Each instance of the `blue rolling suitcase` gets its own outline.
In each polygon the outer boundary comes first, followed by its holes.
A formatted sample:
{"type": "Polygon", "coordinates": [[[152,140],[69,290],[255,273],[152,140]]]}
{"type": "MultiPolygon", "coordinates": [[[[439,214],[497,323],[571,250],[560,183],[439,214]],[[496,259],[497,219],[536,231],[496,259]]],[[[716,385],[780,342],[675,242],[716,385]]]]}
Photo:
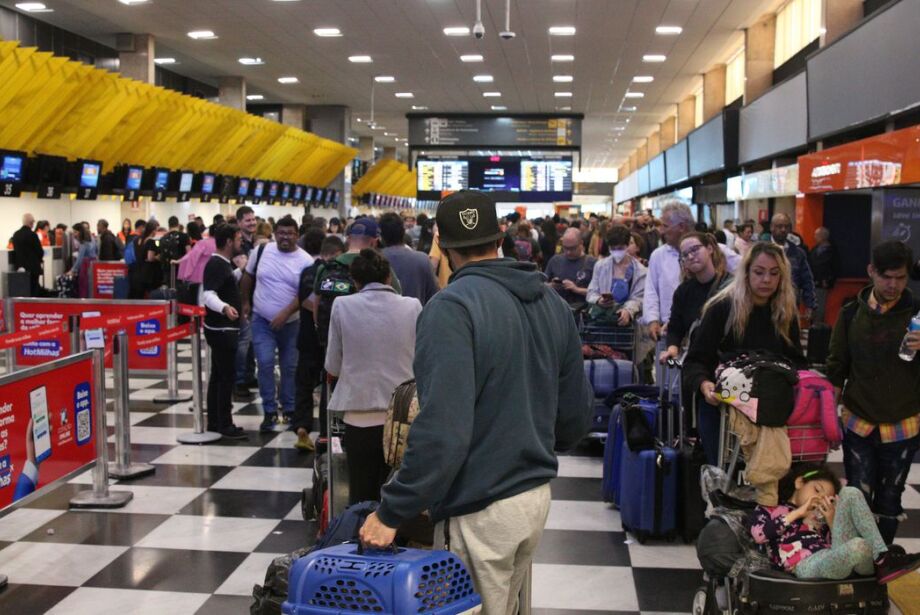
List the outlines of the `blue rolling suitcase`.
{"type": "Polygon", "coordinates": [[[589,359],[584,361],[584,367],[585,373],[594,390],[594,396],[598,399],[605,399],[621,387],[633,384],[634,380],[634,367],[631,361],[603,358],[605,359],[589,359]]]}
{"type": "Polygon", "coordinates": [[[292,566],[289,579],[289,596],[282,606],[283,615],[316,615],[361,612],[394,614],[425,613],[433,615],[464,615],[481,612],[481,599],[474,589],[472,579],[460,559],[450,552],[395,548],[389,551],[363,551],[357,544],[347,543],[312,552],[298,559],[292,566]]]}
{"type": "MultiPolygon", "coordinates": [[[[611,502],[619,507],[620,501],[620,491],[622,459],[627,449],[621,418],[622,407],[619,403],[612,409],[604,450],[602,484],[602,497],[604,501],[611,502]]],[[[659,411],[658,402],[654,399],[640,399],[639,404],[642,408],[650,424],[655,424],[659,411]]],[[[626,388],[643,388],[639,386],[626,388]]],[[[654,389],[655,387],[643,387],[654,389]]]]}
{"type": "Polygon", "coordinates": [[[632,533],[641,545],[650,536],[666,538],[670,540],[676,537],[677,529],[678,460],[676,451],[670,447],[660,447],[639,452],[623,451],[621,470],[621,487],[620,510],[623,530],[632,533]]]}
{"type": "Polygon", "coordinates": [[[130,292],[130,279],[126,276],[115,276],[113,284],[113,299],[128,299],[130,292]]]}

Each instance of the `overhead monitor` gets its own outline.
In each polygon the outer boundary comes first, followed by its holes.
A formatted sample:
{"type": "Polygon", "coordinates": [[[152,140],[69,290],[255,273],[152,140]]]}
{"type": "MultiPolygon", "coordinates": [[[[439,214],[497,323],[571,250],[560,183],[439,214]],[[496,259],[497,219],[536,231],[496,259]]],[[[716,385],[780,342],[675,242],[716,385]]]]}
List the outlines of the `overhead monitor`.
{"type": "Polygon", "coordinates": [[[265,182],[261,180],[257,180],[255,184],[252,196],[255,198],[261,199],[264,194],[265,182]]]}
{"type": "Polygon", "coordinates": [[[168,189],[169,182],[170,176],[170,171],[165,169],[157,169],[155,173],[154,189],[158,191],[164,191],[168,189]]]}
{"type": "Polygon", "coordinates": [[[179,188],[178,193],[187,193],[191,192],[192,187],[194,178],[194,173],[189,171],[183,171],[180,177],[179,188]]]}
{"type": "Polygon", "coordinates": [[[242,197],[248,196],[250,187],[250,180],[247,178],[240,178],[237,185],[237,196],[242,197]]]}
{"type": "Polygon", "coordinates": [[[284,183],[282,188],[281,195],[282,200],[286,201],[290,199],[291,189],[291,184],[284,183]]]}
{"type": "Polygon", "coordinates": [[[304,201],[308,202],[312,202],[315,190],[315,188],[311,186],[306,186],[304,196],[304,201]]]}
{"type": "Polygon", "coordinates": [[[469,188],[469,162],[465,160],[429,160],[423,159],[418,161],[417,174],[417,190],[438,192],[445,191],[457,191],[469,188]]]}
{"type": "Polygon", "coordinates": [[[215,174],[207,173],[203,175],[202,180],[201,190],[202,194],[213,194],[214,190],[215,178],[215,174]]]}
{"type": "Polygon", "coordinates": [[[125,185],[125,190],[130,191],[137,191],[141,189],[144,171],[143,167],[130,166],[127,170],[125,185]]]}
{"type": "Polygon", "coordinates": [[[520,176],[521,182],[520,188],[522,192],[548,192],[552,193],[571,192],[572,188],[572,160],[522,160],[520,176]]]}
{"type": "Polygon", "coordinates": [[[317,188],[314,192],[314,200],[317,204],[321,204],[325,203],[325,189],[321,188],[317,188]]]}
{"type": "Polygon", "coordinates": [[[294,190],[293,196],[293,200],[299,202],[303,200],[304,185],[295,185],[294,190]]]}
{"type": "Polygon", "coordinates": [[[279,191],[279,182],[271,182],[269,185],[269,191],[268,195],[271,200],[277,198],[279,191]]]}
{"type": "Polygon", "coordinates": [[[23,174],[25,163],[25,155],[16,153],[4,153],[2,156],[2,166],[0,166],[0,182],[21,183],[23,178],[23,174]]]}
{"type": "Polygon", "coordinates": [[[79,185],[80,188],[89,189],[94,189],[98,188],[101,171],[102,166],[100,162],[88,161],[82,161],[81,166],[79,185]]]}

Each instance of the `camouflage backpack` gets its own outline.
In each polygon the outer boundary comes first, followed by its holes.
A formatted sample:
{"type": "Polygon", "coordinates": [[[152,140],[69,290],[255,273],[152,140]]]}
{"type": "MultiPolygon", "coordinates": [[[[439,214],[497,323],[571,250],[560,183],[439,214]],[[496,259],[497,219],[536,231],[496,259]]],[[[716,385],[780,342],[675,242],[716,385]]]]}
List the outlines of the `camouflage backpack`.
{"type": "Polygon", "coordinates": [[[414,379],[400,384],[396,389],[392,397],[388,408],[383,437],[383,444],[386,463],[394,469],[398,468],[401,464],[407,445],[409,430],[419,411],[419,403],[416,391],[416,383],[414,379]]]}

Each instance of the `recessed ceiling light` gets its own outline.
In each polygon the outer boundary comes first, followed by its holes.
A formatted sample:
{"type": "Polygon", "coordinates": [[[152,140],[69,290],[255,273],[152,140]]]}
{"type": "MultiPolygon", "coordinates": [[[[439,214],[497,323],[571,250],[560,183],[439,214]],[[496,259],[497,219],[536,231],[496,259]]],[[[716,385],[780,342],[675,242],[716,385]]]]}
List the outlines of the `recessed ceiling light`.
{"type": "Polygon", "coordinates": [[[470,63],[475,62],[483,62],[483,56],[479,54],[466,54],[460,56],[460,61],[470,63]]]}
{"type": "Polygon", "coordinates": [[[484,83],[490,83],[494,81],[494,77],[491,75],[476,75],[472,78],[475,82],[484,83]]]}
{"type": "MultiPolygon", "coordinates": [[[[637,107],[633,106],[625,106],[620,109],[624,112],[633,112],[637,111],[637,107]]],[[[625,121],[629,122],[629,118],[625,121]]]]}
{"type": "Polygon", "coordinates": [[[678,35],[682,33],[682,28],[678,26],[657,26],[656,29],[656,33],[660,35],[678,35]]]}
{"type": "Polygon", "coordinates": [[[551,56],[551,61],[556,62],[570,62],[574,61],[574,55],[568,54],[555,54],[551,56]]]}
{"type": "Polygon", "coordinates": [[[392,136],[391,133],[387,132],[383,132],[384,136],[392,136]]]}
{"type": "Polygon", "coordinates": [[[654,81],[654,76],[641,75],[633,77],[633,82],[638,83],[650,83],[654,81]]]}
{"type": "Polygon", "coordinates": [[[448,36],[468,36],[470,33],[470,29],[465,26],[456,26],[454,27],[446,27],[443,29],[443,33],[448,36]]]}
{"type": "Polygon", "coordinates": [[[282,84],[295,84],[299,82],[299,78],[292,76],[287,76],[283,77],[279,77],[277,81],[282,84]]]}
{"type": "Polygon", "coordinates": [[[395,77],[387,75],[381,75],[375,77],[375,82],[382,83],[391,83],[395,82],[395,77]]]}
{"type": "Polygon", "coordinates": [[[21,3],[17,3],[15,7],[21,10],[28,12],[53,12],[53,9],[49,9],[46,5],[40,2],[25,2],[21,3]]]}
{"type": "Polygon", "coordinates": [[[387,128],[386,127],[375,124],[373,124],[369,126],[373,129],[371,130],[384,130],[387,128]]]}
{"type": "Polygon", "coordinates": [[[576,28],[573,26],[553,26],[548,29],[550,35],[557,36],[573,36],[576,32],[576,28]]]}
{"type": "Polygon", "coordinates": [[[411,109],[414,110],[427,110],[428,108],[427,106],[419,105],[412,105],[411,109]]]}
{"type": "Polygon", "coordinates": [[[119,2],[125,5],[132,6],[130,5],[135,5],[147,3],[150,0],[119,0],[119,2]]]}
{"type": "Polygon", "coordinates": [[[507,107],[503,105],[492,105],[490,110],[497,111],[503,111],[507,110],[507,107]]]}
{"type": "Polygon", "coordinates": [[[569,83],[573,81],[573,76],[569,75],[554,75],[553,78],[553,82],[560,83],[569,83]]]}
{"type": "Polygon", "coordinates": [[[251,94],[246,96],[247,101],[259,101],[264,100],[264,96],[260,94],[251,94]]]}
{"type": "Polygon", "coordinates": [[[370,55],[354,55],[348,57],[348,60],[353,63],[370,63],[373,61],[370,55]]]}
{"type": "Polygon", "coordinates": [[[616,126],[612,128],[614,129],[612,130],[619,131],[624,131],[626,130],[626,126],[616,126]]]}
{"type": "Polygon", "coordinates": [[[395,97],[400,98],[414,98],[414,94],[411,92],[397,92],[396,94],[395,92],[395,97]]]}
{"type": "Polygon", "coordinates": [[[626,98],[642,98],[646,95],[645,94],[641,92],[626,92],[625,97],[626,98]]]}
{"type": "Polygon", "coordinates": [[[559,111],[571,111],[573,107],[569,106],[563,106],[561,107],[560,107],[555,108],[559,111]]]}
{"type": "Polygon", "coordinates": [[[569,98],[573,96],[573,92],[555,92],[554,96],[558,98],[569,98]]]}
{"type": "Polygon", "coordinates": [[[320,28],[315,28],[313,31],[316,36],[323,37],[341,37],[342,34],[339,28],[331,27],[322,27],[320,28]]]}
{"type": "Polygon", "coordinates": [[[501,92],[490,91],[489,92],[485,92],[483,93],[483,97],[501,97],[501,92]]]}
{"type": "Polygon", "coordinates": [[[256,57],[255,58],[249,57],[243,57],[238,60],[240,64],[251,66],[254,65],[263,65],[264,61],[260,58],[256,57]]]}
{"type": "Polygon", "coordinates": [[[155,58],[154,63],[160,65],[166,65],[177,64],[177,59],[170,57],[163,57],[159,58],[155,58]]]}
{"type": "Polygon", "coordinates": [[[192,31],[188,32],[187,36],[193,39],[198,40],[207,40],[214,39],[218,38],[216,34],[212,31],[208,30],[200,30],[196,31],[192,31]]]}
{"type": "Polygon", "coordinates": [[[642,57],[643,62],[650,63],[660,63],[666,61],[666,56],[659,54],[647,54],[642,57]]]}

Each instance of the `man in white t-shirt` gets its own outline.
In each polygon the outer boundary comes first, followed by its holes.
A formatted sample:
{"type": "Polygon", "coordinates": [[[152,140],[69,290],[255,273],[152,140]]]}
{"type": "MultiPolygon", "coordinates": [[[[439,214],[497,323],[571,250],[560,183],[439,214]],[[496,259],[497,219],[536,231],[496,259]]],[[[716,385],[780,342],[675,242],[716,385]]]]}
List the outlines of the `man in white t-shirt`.
{"type": "Polygon", "coordinates": [[[295,382],[298,354],[296,343],[299,329],[299,313],[298,288],[302,271],[313,264],[314,259],[297,245],[298,225],[289,215],[276,222],[275,241],[252,251],[241,284],[243,313],[251,319],[252,341],[258,369],[259,390],[265,415],[259,431],[273,431],[273,421],[289,422],[295,406],[295,382]],[[281,382],[277,400],[274,373],[276,351],[280,360],[281,382]],[[276,416],[279,406],[282,413],[276,416]]]}

